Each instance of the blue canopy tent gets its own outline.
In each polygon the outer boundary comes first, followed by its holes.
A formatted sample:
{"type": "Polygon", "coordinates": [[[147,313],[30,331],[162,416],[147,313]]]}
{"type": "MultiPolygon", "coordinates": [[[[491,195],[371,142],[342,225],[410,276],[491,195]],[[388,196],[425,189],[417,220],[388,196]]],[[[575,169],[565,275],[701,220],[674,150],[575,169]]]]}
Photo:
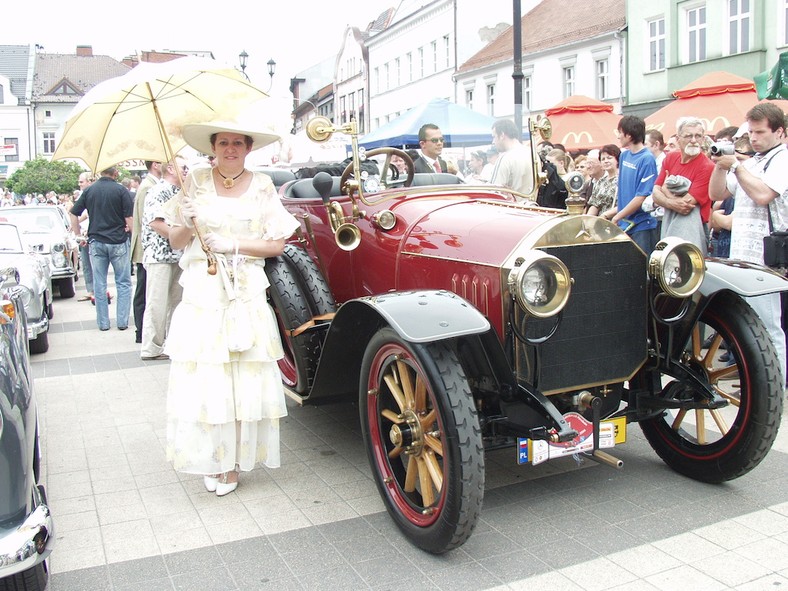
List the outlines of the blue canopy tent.
{"type": "Polygon", "coordinates": [[[358,144],[367,149],[390,146],[400,148],[411,146],[418,147],[418,131],[423,124],[434,123],[440,128],[448,146],[457,147],[490,144],[492,139],[491,128],[496,119],[455,104],[445,99],[434,99],[426,103],[413,107],[405,113],[359,139],[358,144]]]}

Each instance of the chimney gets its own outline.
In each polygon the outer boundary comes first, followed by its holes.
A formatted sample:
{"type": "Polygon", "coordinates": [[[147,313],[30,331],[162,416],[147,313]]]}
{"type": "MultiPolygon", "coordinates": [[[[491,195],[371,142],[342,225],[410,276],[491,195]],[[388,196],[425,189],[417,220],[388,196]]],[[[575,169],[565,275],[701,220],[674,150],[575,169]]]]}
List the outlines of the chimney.
{"type": "Polygon", "coordinates": [[[78,45],[76,48],[76,55],[82,57],[89,57],[93,56],[93,51],[91,45],[78,45]]]}

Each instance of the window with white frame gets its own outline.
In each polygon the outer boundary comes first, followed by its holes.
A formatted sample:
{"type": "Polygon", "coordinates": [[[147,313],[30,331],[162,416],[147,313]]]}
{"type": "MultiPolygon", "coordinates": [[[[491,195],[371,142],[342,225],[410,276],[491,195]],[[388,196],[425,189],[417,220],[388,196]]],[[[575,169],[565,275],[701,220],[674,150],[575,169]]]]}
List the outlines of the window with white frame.
{"type": "Polygon", "coordinates": [[[444,35],[443,39],[445,58],[445,68],[449,68],[451,63],[450,42],[449,35],[444,35]]]}
{"type": "Polygon", "coordinates": [[[55,152],[55,132],[43,132],[43,153],[49,155],[55,152]]]}
{"type": "Polygon", "coordinates": [[[390,65],[391,64],[387,62],[384,66],[384,90],[388,90],[391,88],[390,65]]]}
{"type": "Polygon", "coordinates": [[[406,75],[406,82],[413,82],[413,59],[412,52],[408,52],[406,55],[406,66],[407,70],[406,75]]]}
{"type": "Polygon", "coordinates": [[[529,74],[523,77],[523,107],[529,111],[532,109],[532,78],[529,74]]]}
{"type": "Polygon", "coordinates": [[[666,61],[665,51],[666,47],[665,22],[665,18],[658,18],[647,22],[648,37],[649,71],[656,71],[665,69],[666,61]]]}
{"type": "Polygon", "coordinates": [[[419,79],[423,78],[425,74],[424,50],[423,46],[418,49],[418,75],[419,79]]]}
{"type": "Polygon", "coordinates": [[[750,50],[750,36],[751,8],[750,0],[728,0],[729,45],[728,49],[730,55],[746,52],[750,50]]]}
{"type": "Polygon", "coordinates": [[[465,92],[465,105],[468,109],[473,110],[473,99],[474,93],[473,89],[466,89],[465,92]]]}
{"type": "Polygon", "coordinates": [[[438,65],[438,46],[437,41],[431,42],[432,64],[432,73],[437,72],[439,68],[438,65]]]}
{"type": "Polygon", "coordinates": [[[574,66],[564,66],[563,69],[563,98],[567,98],[570,96],[574,95],[575,81],[575,70],[574,66]]]}
{"type": "Polygon", "coordinates": [[[374,70],[373,81],[375,92],[376,94],[380,92],[380,77],[379,68],[375,66],[374,70]]]}
{"type": "Polygon", "coordinates": [[[495,116],[495,84],[487,84],[486,88],[487,96],[488,116],[495,116]]]}
{"type": "Polygon", "coordinates": [[[6,148],[9,146],[13,146],[13,154],[5,154],[5,162],[19,162],[18,143],[18,138],[5,137],[3,144],[6,148]]]}
{"type": "Polygon", "coordinates": [[[607,58],[603,59],[599,59],[595,61],[595,76],[596,98],[602,100],[608,98],[609,82],[609,62],[607,58]]]}
{"type": "Polygon", "coordinates": [[[687,62],[692,63],[704,60],[706,59],[706,34],[707,30],[706,23],[706,7],[703,5],[687,9],[686,13],[687,19],[687,62]]]}
{"type": "Polygon", "coordinates": [[[395,61],[395,86],[397,87],[401,86],[402,82],[401,77],[401,69],[400,58],[396,58],[395,61]]]}

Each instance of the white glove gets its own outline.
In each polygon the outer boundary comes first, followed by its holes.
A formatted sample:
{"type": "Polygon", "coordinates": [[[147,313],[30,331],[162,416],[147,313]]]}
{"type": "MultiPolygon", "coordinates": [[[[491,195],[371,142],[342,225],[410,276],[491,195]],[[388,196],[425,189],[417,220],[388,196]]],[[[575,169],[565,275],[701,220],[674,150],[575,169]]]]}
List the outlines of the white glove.
{"type": "Polygon", "coordinates": [[[186,227],[193,228],[194,224],[193,218],[197,217],[198,211],[196,204],[191,199],[185,198],[180,207],[181,220],[186,227]]]}
{"type": "Polygon", "coordinates": [[[213,252],[218,253],[231,254],[235,252],[236,248],[236,240],[231,238],[227,238],[211,232],[209,232],[203,237],[206,244],[213,252]]]}

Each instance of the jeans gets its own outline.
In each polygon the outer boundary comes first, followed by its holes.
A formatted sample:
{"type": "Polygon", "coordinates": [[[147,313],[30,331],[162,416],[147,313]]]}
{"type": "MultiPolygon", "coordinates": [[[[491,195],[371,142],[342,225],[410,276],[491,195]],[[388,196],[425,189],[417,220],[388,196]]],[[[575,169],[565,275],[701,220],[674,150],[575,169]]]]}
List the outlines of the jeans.
{"type": "Polygon", "coordinates": [[[82,270],[86,288],[88,294],[92,295],[94,290],[93,285],[93,274],[91,262],[90,263],[89,249],[88,245],[84,246],[79,245],[79,252],[82,270]]]}
{"type": "Polygon", "coordinates": [[[129,246],[128,241],[118,244],[108,244],[93,240],[89,244],[91,262],[93,273],[94,290],[98,327],[102,330],[107,330],[110,326],[107,293],[107,276],[110,263],[113,269],[117,293],[116,304],[116,320],[118,328],[125,329],[128,325],[131,303],[131,284],[129,246]]]}
{"type": "Polygon", "coordinates": [[[657,232],[656,228],[633,232],[635,233],[630,234],[631,239],[644,251],[647,256],[650,256],[658,241],[659,235],[657,232]]]}

